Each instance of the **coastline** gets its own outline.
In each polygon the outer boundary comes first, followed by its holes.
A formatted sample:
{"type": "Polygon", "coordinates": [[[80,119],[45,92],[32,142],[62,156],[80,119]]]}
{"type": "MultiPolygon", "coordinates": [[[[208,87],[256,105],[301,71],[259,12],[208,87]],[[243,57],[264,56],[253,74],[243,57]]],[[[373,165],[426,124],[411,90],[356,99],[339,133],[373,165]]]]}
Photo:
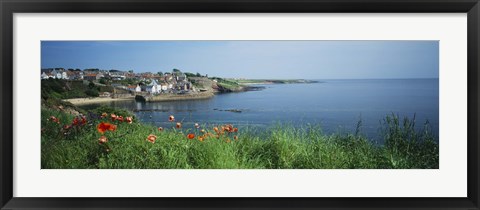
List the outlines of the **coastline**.
{"type": "Polygon", "coordinates": [[[114,98],[106,97],[104,98],[100,97],[84,98],[80,98],[64,99],[61,101],[68,102],[69,102],[75,105],[96,104],[94,103],[103,103],[115,101],[120,101],[135,100],[135,98],[133,95],[132,97],[122,98],[114,98]]]}

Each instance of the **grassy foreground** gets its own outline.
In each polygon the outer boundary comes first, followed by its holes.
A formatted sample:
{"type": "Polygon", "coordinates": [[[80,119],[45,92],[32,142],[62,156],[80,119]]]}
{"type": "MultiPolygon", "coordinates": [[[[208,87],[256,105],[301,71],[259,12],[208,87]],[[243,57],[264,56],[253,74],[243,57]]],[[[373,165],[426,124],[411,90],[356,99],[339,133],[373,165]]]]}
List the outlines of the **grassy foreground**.
{"type": "MultiPolygon", "coordinates": [[[[173,127],[160,130],[156,127],[139,123],[133,118],[131,123],[111,119],[110,114],[114,112],[118,116],[129,117],[129,112],[102,108],[81,118],[53,109],[42,108],[41,161],[41,169],[158,169],[162,168],[169,169],[334,169],[338,168],[373,169],[412,168],[439,168],[439,150],[438,145],[428,130],[414,131],[414,120],[400,119],[394,115],[385,117],[383,128],[385,144],[380,146],[372,143],[357,132],[349,135],[324,135],[318,127],[295,128],[291,126],[277,126],[259,135],[246,131],[223,128],[219,125],[215,131],[214,128],[192,127],[175,128],[176,122],[172,122],[173,127]],[[102,121],[116,127],[115,131],[106,129],[102,135],[98,126],[102,121]],[[104,118],[101,113],[109,113],[104,118]],[[77,117],[77,125],[73,123],[77,117]],[[152,133],[156,138],[149,137],[152,133]]],[[[169,116],[165,116],[166,122],[169,116]]]]}

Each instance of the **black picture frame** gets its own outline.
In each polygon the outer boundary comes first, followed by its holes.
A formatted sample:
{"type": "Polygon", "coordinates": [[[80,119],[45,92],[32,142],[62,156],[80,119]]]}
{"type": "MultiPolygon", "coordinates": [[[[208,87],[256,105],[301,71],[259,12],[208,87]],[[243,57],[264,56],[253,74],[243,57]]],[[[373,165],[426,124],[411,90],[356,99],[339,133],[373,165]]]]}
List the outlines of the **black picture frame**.
{"type": "Polygon", "coordinates": [[[93,0],[86,1],[74,0],[0,0],[1,16],[1,50],[0,63],[2,68],[0,72],[1,84],[0,96],[1,100],[0,151],[1,162],[0,169],[0,203],[1,209],[65,209],[69,208],[84,209],[221,209],[271,209],[275,208],[290,209],[397,209],[479,209],[479,154],[480,150],[478,142],[480,130],[478,125],[479,113],[479,62],[480,58],[479,47],[479,23],[480,5],[478,0],[352,0],[235,0],[231,1],[207,0],[93,0]],[[468,37],[468,161],[468,180],[467,197],[463,198],[320,198],[161,198],[38,198],[13,197],[13,120],[13,62],[13,13],[120,13],[200,13],[204,12],[223,13],[255,13],[259,12],[272,13],[288,12],[305,13],[427,13],[467,13],[468,37]]]}

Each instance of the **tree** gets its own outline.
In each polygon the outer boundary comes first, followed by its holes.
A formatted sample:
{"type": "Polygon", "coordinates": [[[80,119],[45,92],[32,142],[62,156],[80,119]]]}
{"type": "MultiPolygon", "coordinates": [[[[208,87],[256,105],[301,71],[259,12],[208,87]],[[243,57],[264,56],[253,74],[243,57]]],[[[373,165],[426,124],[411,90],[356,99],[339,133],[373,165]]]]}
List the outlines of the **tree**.
{"type": "Polygon", "coordinates": [[[175,69],[174,67],[173,72],[182,72],[178,69],[175,69]]]}
{"type": "Polygon", "coordinates": [[[90,82],[88,85],[89,88],[91,89],[95,88],[95,84],[91,81],[90,82]]]}
{"type": "Polygon", "coordinates": [[[103,84],[107,84],[107,80],[105,78],[101,78],[99,81],[99,83],[103,84]]]}
{"type": "Polygon", "coordinates": [[[163,72],[160,71],[156,73],[160,76],[163,76],[163,72]]]}
{"type": "Polygon", "coordinates": [[[89,89],[85,91],[85,94],[88,96],[97,97],[99,96],[99,92],[97,90],[93,89],[89,89]]]}
{"type": "Polygon", "coordinates": [[[187,72],[183,73],[188,77],[194,77],[195,75],[195,74],[187,72]]]}
{"type": "Polygon", "coordinates": [[[201,77],[201,74],[197,72],[196,75],[197,77],[201,77]]]}

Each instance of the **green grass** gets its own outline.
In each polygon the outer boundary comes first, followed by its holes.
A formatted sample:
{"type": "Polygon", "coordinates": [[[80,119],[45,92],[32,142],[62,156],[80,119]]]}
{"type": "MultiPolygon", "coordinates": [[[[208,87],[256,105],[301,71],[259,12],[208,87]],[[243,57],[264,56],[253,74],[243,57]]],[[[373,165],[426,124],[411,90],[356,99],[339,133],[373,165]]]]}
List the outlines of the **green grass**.
{"type": "MultiPolygon", "coordinates": [[[[241,130],[236,133],[226,134],[218,139],[213,137],[202,142],[196,139],[187,139],[185,134],[192,133],[200,135],[199,130],[194,128],[175,129],[171,128],[160,131],[155,127],[135,122],[131,124],[116,122],[118,126],[116,131],[104,133],[109,140],[106,144],[99,144],[98,140],[101,135],[95,128],[100,121],[110,122],[110,119],[90,119],[86,125],[66,130],[62,129],[63,125],[70,123],[74,117],[62,112],[49,109],[42,109],[41,164],[42,169],[104,169],[155,169],[159,168],[176,169],[334,169],[339,168],[354,169],[429,168],[439,168],[438,145],[428,130],[414,131],[414,120],[405,119],[401,120],[395,115],[387,116],[383,125],[385,142],[383,146],[374,144],[359,133],[344,135],[337,134],[331,135],[322,134],[321,129],[315,126],[296,128],[286,125],[278,125],[262,133],[257,133],[241,130]],[[146,139],[149,134],[157,135],[156,143],[150,143],[146,139]],[[60,120],[60,124],[46,120],[51,116],[57,116],[60,120]],[[233,140],[233,135],[238,135],[238,140],[233,140]]],[[[104,111],[121,112],[117,110],[107,110],[103,109],[95,110],[98,114],[104,111]]],[[[212,132],[212,128],[205,128],[212,132]]]]}

